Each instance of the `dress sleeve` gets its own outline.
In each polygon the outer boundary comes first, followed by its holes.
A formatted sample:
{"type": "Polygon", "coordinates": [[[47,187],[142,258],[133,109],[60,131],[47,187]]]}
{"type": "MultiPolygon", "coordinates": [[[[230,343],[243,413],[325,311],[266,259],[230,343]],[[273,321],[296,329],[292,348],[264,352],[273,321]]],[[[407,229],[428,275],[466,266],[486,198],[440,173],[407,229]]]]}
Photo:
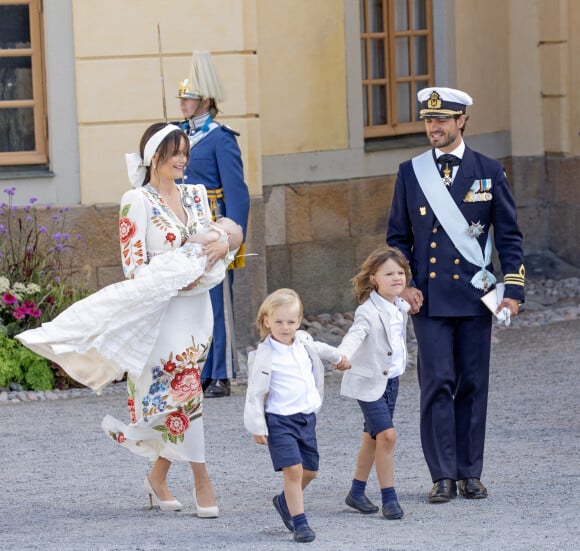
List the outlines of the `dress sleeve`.
{"type": "Polygon", "coordinates": [[[410,262],[411,258],[414,241],[414,236],[407,206],[406,187],[403,170],[399,167],[388,223],[386,241],[389,246],[399,248],[410,262]]]}
{"type": "Polygon", "coordinates": [[[124,194],[121,200],[119,219],[119,232],[122,262],[122,266],[125,276],[130,279],[134,278],[135,274],[142,265],[147,263],[146,237],[147,221],[147,215],[142,194],[138,189],[128,191],[124,194]]]}
{"type": "Polygon", "coordinates": [[[517,222],[517,210],[504,169],[500,166],[499,171],[494,180],[494,188],[492,208],[492,218],[494,242],[499,258],[504,276],[505,289],[504,297],[524,301],[525,273],[523,251],[523,237],[517,222]]]}
{"type": "Polygon", "coordinates": [[[216,158],[220,180],[223,190],[226,209],[226,215],[242,227],[245,239],[246,233],[250,203],[248,187],[244,181],[243,167],[240,149],[234,135],[228,132],[224,131],[222,137],[217,144],[216,149],[216,158]]]}
{"type": "Polygon", "coordinates": [[[300,340],[310,346],[313,351],[321,359],[333,363],[337,363],[341,360],[342,355],[337,348],[326,343],[314,340],[312,336],[307,331],[301,330],[296,333],[300,340]]]}
{"type": "Polygon", "coordinates": [[[263,344],[260,344],[257,350],[249,353],[248,360],[248,383],[244,411],[244,425],[247,431],[255,435],[268,435],[268,430],[265,415],[265,402],[269,389],[271,375],[270,370],[271,362],[263,361],[264,356],[266,352],[263,344]]]}
{"type": "Polygon", "coordinates": [[[343,339],[338,348],[339,352],[344,355],[350,360],[363,344],[370,331],[370,326],[369,321],[366,317],[361,315],[360,312],[356,312],[353,324],[343,339]]]}

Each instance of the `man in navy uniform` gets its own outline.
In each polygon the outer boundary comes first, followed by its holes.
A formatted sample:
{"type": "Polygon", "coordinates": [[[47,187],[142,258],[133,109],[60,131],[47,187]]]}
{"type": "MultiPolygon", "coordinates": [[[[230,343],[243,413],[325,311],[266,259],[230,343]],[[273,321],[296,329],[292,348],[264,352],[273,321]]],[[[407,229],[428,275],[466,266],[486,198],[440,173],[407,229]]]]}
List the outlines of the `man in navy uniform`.
{"type": "MultiPolygon", "coordinates": [[[[190,142],[190,159],[185,172],[185,182],[189,184],[202,184],[206,187],[209,201],[214,217],[227,216],[241,226],[246,237],[250,201],[248,189],[244,179],[242,159],[236,138],[239,134],[228,127],[218,124],[214,119],[218,112],[217,103],[223,100],[222,87],[209,52],[193,52],[190,78],[180,82],[177,96],[180,100],[180,107],[185,119],[179,126],[188,134],[190,142]]],[[[205,397],[224,397],[230,394],[230,379],[235,376],[235,342],[233,330],[233,303],[232,299],[233,273],[231,268],[223,283],[210,290],[214,321],[214,330],[212,343],[202,371],[202,381],[205,397]]],[[[243,257],[238,257],[230,268],[243,267],[243,257]]]]}
{"type": "Polygon", "coordinates": [[[429,498],[430,503],[447,502],[459,493],[467,499],[486,498],[487,490],[480,480],[483,463],[488,390],[492,315],[480,299],[496,282],[491,261],[492,242],[490,231],[493,225],[493,239],[504,275],[505,292],[497,310],[508,318],[515,316],[524,297],[525,270],[523,263],[522,236],[517,224],[516,208],[503,167],[497,162],[466,147],[462,137],[467,119],[466,108],[473,103],[468,94],[458,90],[434,87],[419,91],[420,111],[432,149],[400,165],[387,230],[387,243],[404,251],[411,265],[413,280],[402,296],[410,303],[418,346],[418,377],[420,389],[420,429],[423,451],[433,482],[429,498]]]}

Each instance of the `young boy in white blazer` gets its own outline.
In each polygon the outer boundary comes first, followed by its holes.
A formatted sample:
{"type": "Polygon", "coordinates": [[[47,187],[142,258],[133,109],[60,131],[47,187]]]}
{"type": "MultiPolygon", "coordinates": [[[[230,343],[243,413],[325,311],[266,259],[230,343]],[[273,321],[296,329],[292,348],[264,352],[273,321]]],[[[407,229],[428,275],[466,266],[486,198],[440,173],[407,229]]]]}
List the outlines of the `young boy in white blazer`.
{"type": "Polygon", "coordinates": [[[357,399],[364,418],[363,436],[351,489],[345,500],[346,504],[364,514],[378,513],[379,508],[368,499],[365,493],[367,481],[374,463],[381,491],[383,516],[388,519],[401,519],[404,513],[399,504],[393,482],[394,478],[393,454],[396,441],[396,434],[392,420],[399,387],[399,377],[405,371],[407,359],[406,342],[406,329],[409,306],[400,296],[410,280],[410,269],[407,259],[398,249],[383,246],[372,252],[364,262],[359,272],[352,280],[356,297],[360,305],[356,310],[353,324],[337,349],[352,363],[352,368],[344,373],[341,388],[342,395],[357,399]]]}
{"type": "Polygon", "coordinates": [[[316,414],[322,405],[324,377],[323,359],[337,365],[338,369],[347,369],[350,365],[335,347],[314,340],[307,332],[298,330],[302,319],[302,303],[297,293],[290,289],[278,289],[265,299],[259,310],[256,322],[262,341],[248,357],[248,385],[244,414],[244,424],[256,443],[268,446],[275,471],[282,471],[284,476],[284,490],[273,498],[273,503],[287,528],[293,533],[296,542],[309,542],[315,540],[315,534],[309,526],[304,510],[303,491],[317,474],[319,462],[316,435],[316,414]]]}

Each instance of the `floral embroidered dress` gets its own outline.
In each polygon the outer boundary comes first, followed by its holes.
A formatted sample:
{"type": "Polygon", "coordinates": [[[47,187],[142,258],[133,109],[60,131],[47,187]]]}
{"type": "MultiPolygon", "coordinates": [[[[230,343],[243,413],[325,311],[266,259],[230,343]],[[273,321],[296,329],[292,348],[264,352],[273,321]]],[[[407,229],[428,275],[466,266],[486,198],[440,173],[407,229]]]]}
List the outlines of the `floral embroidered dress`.
{"type": "MultiPolygon", "coordinates": [[[[136,454],[155,459],[160,456],[172,460],[181,460],[204,463],[205,459],[204,437],[202,417],[202,392],[199,361],[203,360],[211,342],[213,317],[208,289],[223,279],[225,263],[217,277],[203,276],[192,291],[180,291],[168,300],[160,321],[157,337],[140,374],[128,374],[128,406],[131,422],[128,426],[108,415],[103,420],[102,427],[116,441],[136,454]]],[[[140,278],[140,272],[152,261],[181,248],[188,237],[204,229],[211,219],[204,186],[179,185],[183,204],[188,217],[187,224],[183,224],[150,184],[125,193],[121,201],[120,220],[120,235],[123,269],[128,278],[140,278]]]]}

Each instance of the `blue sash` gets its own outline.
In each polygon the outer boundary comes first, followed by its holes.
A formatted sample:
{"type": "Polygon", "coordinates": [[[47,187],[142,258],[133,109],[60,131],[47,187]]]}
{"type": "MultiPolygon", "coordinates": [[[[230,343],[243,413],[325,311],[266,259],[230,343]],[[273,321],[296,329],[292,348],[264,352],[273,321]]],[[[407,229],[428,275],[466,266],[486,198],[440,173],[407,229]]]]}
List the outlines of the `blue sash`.
{"type": "Polygon", "coordinates": [[[434,163],[431,151],[426,152],[412,159],[412,165],[419,184],[434,213],[456,248],[467,261],[481,268],[471,280],[471,284],[478,289],[485,290],[496,282],[496,277],[485,268],[490,263],[492,248],[489,230],[484,255],[477,239],[472,237],[468,233],[469,225],[457,205],[444,185],[434,163]]]}

